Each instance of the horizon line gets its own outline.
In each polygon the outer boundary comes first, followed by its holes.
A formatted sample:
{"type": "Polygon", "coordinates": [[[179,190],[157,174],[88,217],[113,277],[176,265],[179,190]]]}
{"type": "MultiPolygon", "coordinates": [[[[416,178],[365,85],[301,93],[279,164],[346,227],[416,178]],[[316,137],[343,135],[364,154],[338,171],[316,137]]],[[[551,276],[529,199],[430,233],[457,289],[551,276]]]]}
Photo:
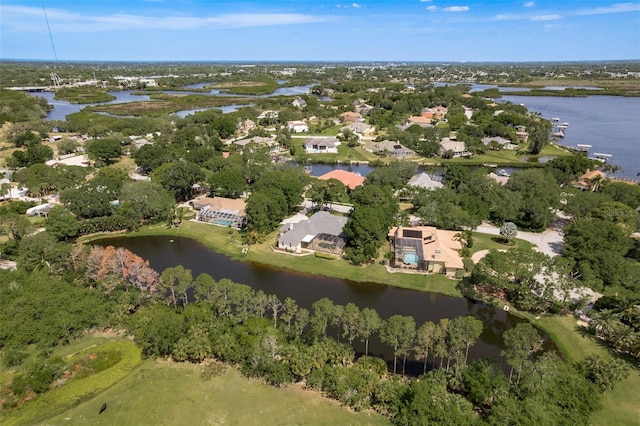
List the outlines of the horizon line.
{"type": "Polygon", "coordinates": [[[630,59],[593,59],[571,60],[476,60],[469,61],[465,60],[439,60],[435,61],[413,60],[388,60],[384,59],[368,60],[333,60],[329,59],[305,60],[285,60],[287,59],[259,60],[242,59],[234,60],[202,60],[198,59],[188,60],[152,60],[112,59],[108,60],[90,59],[43,59],[11,58],[0,58],[0,62],[8,61],[15,62],[37,62],[58,64],[83,62],[86,63],[205,63],[209,64],[224,63],[228,64],[239,63],[245,64],[250,63],[259,63],[263,64],[276,63],[284,64],[299,63],[341,63],[345,64],[364,63],[390,63],[395,64],[399,63],[422,64],[510,64],[517,63],[522,64],[529,63],[578,63],[631,62],[640,62],[640,58],[630,59]]]}

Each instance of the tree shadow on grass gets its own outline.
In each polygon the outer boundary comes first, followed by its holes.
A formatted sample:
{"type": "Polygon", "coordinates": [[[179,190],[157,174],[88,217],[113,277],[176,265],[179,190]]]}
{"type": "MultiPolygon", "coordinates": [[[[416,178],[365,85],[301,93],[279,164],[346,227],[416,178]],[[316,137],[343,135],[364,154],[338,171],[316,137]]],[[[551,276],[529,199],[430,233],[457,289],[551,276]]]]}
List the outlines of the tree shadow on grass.
{"type": "Polygon", "coordinates": [[[511,241],[499,236],[494,236],[490,238],[492,239],[491,240],[496,243],[502,245],[506,247],[514,247],[516,246],[515,242],[511,241]]]}

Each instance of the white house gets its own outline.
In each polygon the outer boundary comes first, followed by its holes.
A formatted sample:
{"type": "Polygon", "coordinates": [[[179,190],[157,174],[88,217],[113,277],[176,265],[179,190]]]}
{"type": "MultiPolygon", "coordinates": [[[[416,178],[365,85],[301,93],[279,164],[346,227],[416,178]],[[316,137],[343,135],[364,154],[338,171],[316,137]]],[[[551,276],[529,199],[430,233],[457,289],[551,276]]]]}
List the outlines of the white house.
{"type": "Polygon", "coordinates": [[[307,123],[303,121],[289,121],[287,124],[288,129],[292,132],[296,133],[303,132],[308,132],[309,128],[307,123]]]}
{"type": "Polygon", "coordinates": [[[311,138],[307,139],[304,143],[305,152],[309,154],[328,153],[339,153],[337,148],[340,142],[337,138],[333,137],[325,137],[323,138],[311,138]]]}
{"type": "Polygon", "coordinates": [[[441,155],[445,155],[445,153],[449,151],[453,152],[453,158],[458,157],[464,156],[468,156],[470,153],[466,150],[466,146],[465,142],[452,140],[449,138],[443,138],[440,143],[440,151],[441,155]]]}

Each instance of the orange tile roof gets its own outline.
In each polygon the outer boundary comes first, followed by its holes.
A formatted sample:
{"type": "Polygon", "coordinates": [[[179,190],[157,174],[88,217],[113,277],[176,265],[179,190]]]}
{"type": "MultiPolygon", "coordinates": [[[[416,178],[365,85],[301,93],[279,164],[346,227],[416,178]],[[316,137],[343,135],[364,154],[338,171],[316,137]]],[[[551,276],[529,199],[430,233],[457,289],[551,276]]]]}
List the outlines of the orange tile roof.
{"type": "Polygon", "coordinates": [[[358,174],[339,169],[336,169],[318,177],[318,179],[324,180],[335,179],[339,180],[347,187],[352,190],[359,186],[363,185],[366,178],[358,174]]]}

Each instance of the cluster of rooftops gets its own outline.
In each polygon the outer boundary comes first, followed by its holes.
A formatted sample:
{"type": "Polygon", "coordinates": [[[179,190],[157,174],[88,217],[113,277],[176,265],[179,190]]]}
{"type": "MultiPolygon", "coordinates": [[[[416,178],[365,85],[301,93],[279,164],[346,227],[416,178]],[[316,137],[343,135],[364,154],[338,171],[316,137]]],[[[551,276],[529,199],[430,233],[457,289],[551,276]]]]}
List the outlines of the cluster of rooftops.
{"type": "MultiPolygon", "coordinates": [[[[455,231],[448,231],[426,226],[412,226],[408,227],[395,227],[389,230],[388,236],[390,251],[394,253],[394,259],[389,266],[397,271],[429,273],[441,273],[452,276],[458,271],[463,270],[462,258],[458,252],[462,247],[455,231]]],[[[347,222],[347,217],[332,214],[328,209],[321,209],[310,216],[300,213],[284,220],[279,231],[274,249],[283,253],[302,255],[315,252],[322,252],[337,256],[342,256],[347,243],[347,238],[343,230],[347,222]]],[[[197,212],[195,220],[215,225],[241,229],[246,223],[245,200],[217,197],[200,197],[189,202],[197,212]]],[[[351,190],[363,184],[365,178],[357,173],[336,169],[317,178],[325,180],[337,179],[351,190]]],[[[413,177],[409,185],[434,189],[443,185],[440,181],[422,173],[413,177]]]]}

